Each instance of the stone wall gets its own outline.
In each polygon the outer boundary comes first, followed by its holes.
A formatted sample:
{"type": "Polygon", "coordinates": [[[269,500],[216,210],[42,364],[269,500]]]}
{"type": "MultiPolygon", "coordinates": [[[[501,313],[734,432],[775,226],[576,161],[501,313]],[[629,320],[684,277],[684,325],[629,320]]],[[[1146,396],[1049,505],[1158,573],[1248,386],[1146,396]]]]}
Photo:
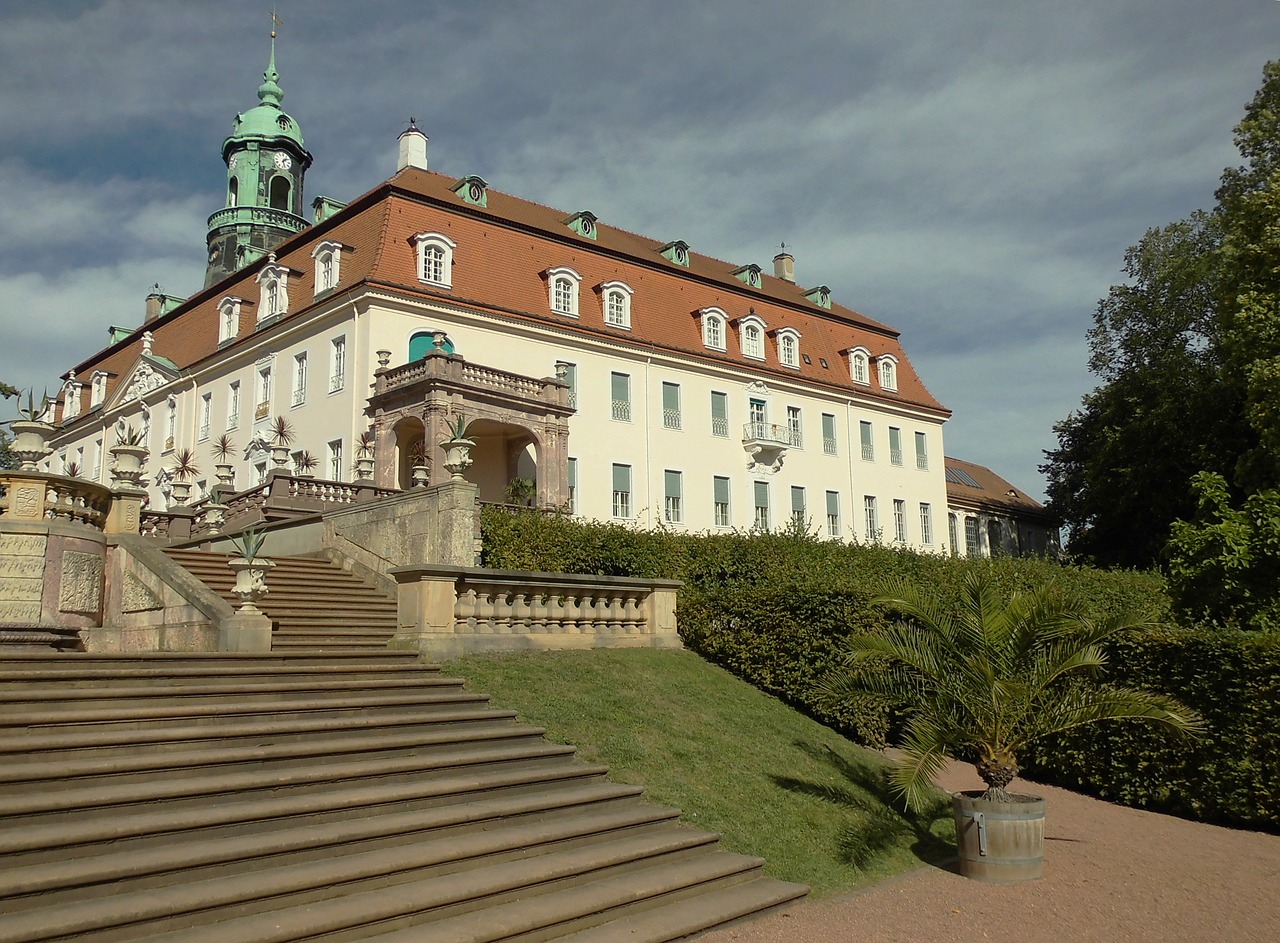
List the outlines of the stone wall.
{"type": "Polygon", "coordinates": [[[106,539],[100,531],[82,524],[54,521],[32,523],[0,519],[0,626],[36,626],[48,628],[79,629],[100,624],[103,609],[104,564],[106,539]]]}

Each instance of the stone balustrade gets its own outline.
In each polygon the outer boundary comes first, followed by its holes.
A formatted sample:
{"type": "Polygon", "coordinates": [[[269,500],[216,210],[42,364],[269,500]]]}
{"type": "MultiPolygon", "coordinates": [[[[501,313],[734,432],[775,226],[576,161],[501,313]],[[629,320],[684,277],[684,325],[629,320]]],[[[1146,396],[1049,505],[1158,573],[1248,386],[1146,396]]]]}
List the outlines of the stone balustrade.
{"type": "Polygon", "coordinates": [[[102,485],[84,480],[39,472],[0,471],[0,516],[9,520],[38,521],[64,521],[84,524],[99,530],[104,528],[111,506],[112,494],[110,489],[102,485]]]}
{"type": "Polygon", "coordinates": [[[625,579],[590,575],[538,573],[420,565],[394,568],[390,572],[398,584],[399,626],[391,647],[417,649],[438,660],[477,651],[611,647],[681,647],[675,624],[677,581],[625,579]]]}
{"type": "Polygon", "coordinates": [[[397,367],[380,369],[376,373],[375,391],[380,394],[429,380],[456,389],[500,394],[510,399],[554,403],[563,405],[568,403],[568,384],[554,378],[535,378],[469,362],[459,355],[434,352],[425,357],[397,367]]]}

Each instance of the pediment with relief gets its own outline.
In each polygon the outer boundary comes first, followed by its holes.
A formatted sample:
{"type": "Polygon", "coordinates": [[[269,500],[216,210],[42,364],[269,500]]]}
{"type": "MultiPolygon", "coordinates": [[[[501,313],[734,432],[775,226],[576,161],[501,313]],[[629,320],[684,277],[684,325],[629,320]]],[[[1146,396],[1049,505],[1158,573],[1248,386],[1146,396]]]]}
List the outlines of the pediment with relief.
{"type": "Polygon", "coordinates": [[[178,370],[150,355],[144,354],[126,374],[116,388],[107,404],[107,408],[113,408],[135,400],[139,400],[178,377],[178,370]]]}

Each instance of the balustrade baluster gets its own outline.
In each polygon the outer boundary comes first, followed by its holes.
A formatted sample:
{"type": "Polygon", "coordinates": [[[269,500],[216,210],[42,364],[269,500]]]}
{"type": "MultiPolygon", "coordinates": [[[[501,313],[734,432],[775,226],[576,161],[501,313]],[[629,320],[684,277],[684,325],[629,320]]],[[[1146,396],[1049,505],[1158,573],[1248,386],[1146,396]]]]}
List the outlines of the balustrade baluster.
{"type": "Polygon", "coordinates": [[[624,614],[623,618],[624,630],[627,634],[638,634],[644,631],[644,614],[640,599],[640,593],[629,592],[625,594],[624,605],[624,614]]]}
{"type": "Polygon", "coordinates": [[[477,590],[476,621],[476,631],[483,633],[493,633],[496,610],[496,606],[491,589],[486,588],[477,590]]]}
{"type": "Polygon", "coordinates": [[[458,594],[455,603],[454,618],[456,627],[464,627],[467,631],[472,632],[476,631],[478,603],[476,590],[472,587],[467,587],[463,592],[458,594]]]}

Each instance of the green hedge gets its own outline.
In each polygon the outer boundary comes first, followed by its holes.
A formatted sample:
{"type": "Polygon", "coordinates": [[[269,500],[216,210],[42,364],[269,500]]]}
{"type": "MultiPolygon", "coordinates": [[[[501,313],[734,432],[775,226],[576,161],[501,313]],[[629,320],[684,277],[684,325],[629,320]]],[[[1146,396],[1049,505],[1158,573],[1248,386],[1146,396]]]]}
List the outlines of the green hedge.
{"type": "MultiPolygon", "coordinates": [[[[891,727],[892,711],[882,702],[827,706],[814,690],[815,682],[838,665],[844,637],[876,625],[881,615],[866,604],[895,578],[921,583],[946,596],[957,597],[969,569],[983,567],[1006,592],[1056,580],[1098,616],[1131,610],[1158,624],[1172,621],[1168,592],[1159,574],[1065,566],[1044,559],[956,559],[877,546],[845,545],[792,534],[690,534],[668,531],[637,531],[620,525],[587,523],[560,516],[486,509],[482,521],[485,565],[502,568],[672,578],[685,581],[678,608],[679,631],[689,648],[865,744],[878,745],[891,727]]],[[[1280,636],[1222,632],[1204,627],[1156,629],[1117,641],[1110,654],[1109,682],[1172,694],[1206,716],[1211,733],[1199,743],[1178,742],[1147,726],[1119,723],[1089,728],[1049,743],[1025,759],[1028,775],[1118,801],[1209,821],[1280,831],[1280,636]]]]}
{"type": "Polygon", "coordinates": [[[1209,730],[1198,742],[1172,738],[1146,725],[1116,722],[1085,728],[1044,741],[1025,762],[1026,775],[1121,803],[1218,823],[1280,832],[1280,635],[1169,627],[1117,640],[1109,649],[1108,682],[1172,694],[1205,717],[1209,730]]]}

